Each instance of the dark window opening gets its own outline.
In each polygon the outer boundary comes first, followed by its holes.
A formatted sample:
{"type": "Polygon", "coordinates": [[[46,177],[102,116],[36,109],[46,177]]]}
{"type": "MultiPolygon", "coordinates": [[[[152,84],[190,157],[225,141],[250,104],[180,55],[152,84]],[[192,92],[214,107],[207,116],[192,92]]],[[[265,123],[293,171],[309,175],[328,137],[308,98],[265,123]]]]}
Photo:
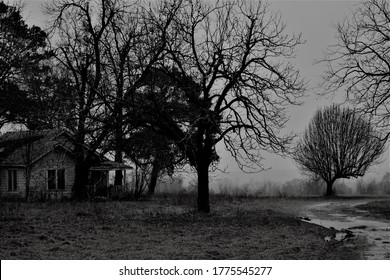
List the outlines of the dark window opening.
{"type": "Polygon", "coordinates": [[[48,188],[49,190],[53,190],[56,189],[56,170],[48,170],[48,188]]]}
{"type": "Polygon", "coordinates": [[[63,169],[59,169],[61,170],[57,170],[57,188],[62,190],[65,189],[65,170],[63,169]]]}
{"type": "Polygon", "coordinates": [[[17,189],[17,170],[8,170],[8,191],[16,191],[17,189]]]}
{"type": "Polygon", "coordinates": [[[53,170],[55,169],[51,170],[48,170],[48,189],[51,190],[64,190],[65,188],[65,169],[53,170]]]}

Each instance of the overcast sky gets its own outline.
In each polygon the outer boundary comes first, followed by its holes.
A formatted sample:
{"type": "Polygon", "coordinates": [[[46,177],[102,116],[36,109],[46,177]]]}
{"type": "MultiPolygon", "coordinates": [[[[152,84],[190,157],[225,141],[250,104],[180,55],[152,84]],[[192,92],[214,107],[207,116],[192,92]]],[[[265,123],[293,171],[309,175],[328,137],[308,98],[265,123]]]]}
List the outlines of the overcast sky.
{"type": "MultiPolygon", "coordinates": [[[[335,29],[332,27],[345,16],[349,15],[359,1],[326,1],[322,0],[300,1],[289,0],[285,1],[277,0],[267,1],[271,4],[271,9],[280,11],[283,19],[287,24],[287,29],[289,33],[302,33],[302,38],[307,42],[297,48],[297,55],[295,63],[308,84],[308,88],[307,95],[304,99],[304,105],[289,110],[290,114],[290,120],[286,128],[286,132],[293,132],[301,133],[307,126],[315,111],[319,108],[334,102],[340,102],[342,99],[342,93],[333,98],[329,98],[319,97],[314,94],[314,88],[317,87],[324,70],[324,65],[318,64],[314,64],[314,61],[322,58],[323,54],[327,47],[335,42],[335,29]]],[[[222,147],[218,147],[221,157],[220,168],[230,172],[227,174],[216,174],[217,178],[227,178],[239,182],[274,180],[279,181],[283,181],[301,177],[299,171],[292,160],[273,155],[265,155],[264,166],[272,169],[256,174],[248,175],[240,172],[233,159],[224,151],[222,147]]],[[[25,0],[26,3],[25,14],[28,23],[42,26],[43,18],[41,11],[41,5],[44,1],[25,0]]],[[[383,160],[382,164],[372,169],[368,176],[371,177],[381,178],[385,172],[389,170],[389,152],[387,152],[383,160]]],[[[16,2],[12,0],[8,3],[16,2]]]]}
{"type": "MultiPolygon", "coordinates": [[[[317,109],[333,103],[338,103],[343,100],[342,91],[338,96],[330,97],[319,97],[314,93],[314,89],[317,88],[324,71],[324,65],[313,63],[322,58],[324,53],[329,46],[335,43],[335,32],[334,25],[346,16],[350,15],[360,1],[325,1],[321,0],[303,1],[293,1],[295,0],[283,1],[275,0],[273,1],[268,1],[274,9],[280,11],[284,20],[287,24],[287,30],[291,33],[302,33],[302,39],[307,42],[297,48],[297,55],[295,63],[308,84],[307,96],[304,99],[304,105],[290,109],[290,120],[286,127],[286,131],[301,133],[307,127],[310,120],[317,109]]],[[[229,166],[230,174],[222,175],[233,180],[241,180],[245,177],[245,181],[283,181],[302,177],[294,162],[290,159],[286,159],[275,155],[267,155],[264,165],[272,169],[256,174],[248,175],[238,171],[238,169],[231,158],[224,154],[222,162],[229,166]]],[[[369,174],[366,175],[367,179],[376,178],[381,179],[385,172],[389,170],[389,151],[383,156],[383,163],[373,168],[369,174]]]]}

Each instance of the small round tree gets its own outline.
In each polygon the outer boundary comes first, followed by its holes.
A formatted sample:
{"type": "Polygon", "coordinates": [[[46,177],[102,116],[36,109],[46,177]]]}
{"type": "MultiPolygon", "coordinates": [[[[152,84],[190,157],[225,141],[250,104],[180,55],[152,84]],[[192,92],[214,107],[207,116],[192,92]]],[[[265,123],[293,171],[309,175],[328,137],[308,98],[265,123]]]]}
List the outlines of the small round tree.
{"type": "Polygon", "coordinates": [[[329,196],[333,194],[332,186],[337,179],[363,176],[370,166],[378,163],[385,148],[385,141],[381,139],[381,134],[377,132],[367,118],[353,110],[349,108],[344,108],[339,105],[333,105],[317,111],[303,135],[303,137],[296,147],[293,157],[301,169],[306,173],[313,174],[320,177],[326,182],[327,186],[326,195],[329,196]]]}

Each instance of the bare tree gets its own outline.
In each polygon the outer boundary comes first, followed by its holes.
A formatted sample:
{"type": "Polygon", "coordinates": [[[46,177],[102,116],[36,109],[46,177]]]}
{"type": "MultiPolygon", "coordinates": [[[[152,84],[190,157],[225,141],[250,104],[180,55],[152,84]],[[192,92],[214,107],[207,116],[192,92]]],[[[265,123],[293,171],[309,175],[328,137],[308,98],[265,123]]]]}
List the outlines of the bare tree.
{"type": "Polygon", "coordinates": [[[333,105],[317,111],[304,134],[295,151],[293,157],[303,171],[320,177],[326,182],[327,186],[326,195],[329,196],[333,194],[332,187],[334,182],[338,179],[364,176],[367,170],[373,165],[379,162],[380,157],[385,148],[385,141],[381,140],[381,134],[375,131],[374,126],[364,116],[349,108],[343,108],[339,105],[333,105]]]}
{"type": "MultiPolygon", "coordinates": [[[[137,127],[129,126],[125,127],[123,119],[124,103],[126,92],[132,92],[135,88],[139,86],[140,80],[145,80],[145,74],[154,63],[161,58],[164,44],[161,39],[165,35],[154,34],[150,28],[151,14],[143,2],[128,3],[127,1],[117,1],[121,6],[121,11],[110,24],[108,28],[108,32],[104,33],[103,40],[103,60],[104,84],[106,92],[103,98],[106,106],[112,116],[110,120],[113,128],[115,141],[111,146],[115,148],[115,160],[122,163],[123,151],[126,145],[124,142],[125,138],[132,138],[134,133],[137,135],[138,131],[137,127]]],[[[159,20],[163,27],[161,31],[164,34],[172,19],[175,9],[175,4],[167,8],[168,12],[166,15],[160,15],[159,20]]],[[[120,171],[115,174],[115,185],[121,184],[122,180],[122,172],[120,171]]]]}
{"type": "MultiPolygon", "coordinates": [[[[390,84],[390,2],[385,0],[368,0],[360,3],[353,15],[337,25],[337,35],[338,43],[330,48],[324,60],[328,67],[323,84],[323,88],[327,89],[326,93],[332,93],[345,88],[347,100],[360,108],[364,112],[374,116],[378,126],[383,126],[388,130],[390,127],[390,94],[389,90],[390,84]]],[[[390,137],[390,132],[386,135],[390,137]]]]}
{"type": "MultiPolygon", "coordinates": [[[[142,34],[140,30],[141,24],[137,11],[139,8],[133,4],[130,10],[123,4],[122,12],[112,21],[108,27],[109,31],[105,33],[103,39],[104,65],[103,69],[105,78],[106,94],[106,104],[113,115],[115,131],[114,135],[115,139],[115,143],[111,146],[115,148],[115,162],[123,162],[123,153],[121,149],[124,132],[122,124],[123,122],[123,110],[122,106],[123,102],[123,95],[126,89],[131,86],[135,76],[132,72],[137,66],[133,53],[137,49],[138,43],[142,34]]],[[[123,178],[122,170],[115,171],[115,181],[114,185],[121,185],[123,178]]]]}
{"type": "MultiPolygon", "coordinates": [[[[280,153],[286,152],[286,146],[291,139],[291,135],[283,136],[279,132],[287,120],[286,106],[298,104],[297,98],[303,94],[303,83],[298,73],[288,61],[294,56],[294,48],[300,43],[300,36],[289,36],[285,34],[285,26],[279,14],[270,12],[268,6],[262,2],[251,2],[238,0],[219,2],[210,5],[200,0],[190,0],[176,1],[163,1],[163,3],[176,3],[179,7],[174,16],[169,32],[159,32],[163,27],[159,21],[154,21],[154,30],[164,35],[164,59],[154,65],[167,77],[169,82],[164,86],[149,87],[155,99],[159,91],[162,95],[159,102],[148,102],[145,108],[146,113],[140,116],[148,126],[163,134],[174,142],[197,172],[198,178],[198,212],[209,212],[209,171],[212,164],[217,162],[216,144],[222,141],[243,169],[247,171],[262,170],[262,150],[280,153]]],[[[167,13],[166,6],[160,5],[156,17],[167,13]]],[[[142,102],[129,102],[134,106],[141,106],[142,102]]]]}
{"type": "MultiPolygon", "coordinates": [[[[148,29],[150,18],[149,10],[140,3],[134,2],[129,3],[123,0],[96,0],[92,1],[74,0],[57,0],[48,4],[47,11],[52,17],[52,36],[59,65],[72,79],[74,90],[73,94],[74,106],[73,113],[68,116],[74,119],[68,123],[74,124],[71,128],[76,134],[76,147],[75,154],[79,155],[76,166],[75,185],[74,192],[77,197],[85,197],[89,162],[97,148],[106,151],[113,147],[116,151],[116,160],[122,161],[121,143],[125,133],[122,119],[124,101],[126,92],[132,92],[136,84],[150,64],[159,59],[164,45],[160,40],[161,36],[148,29]],[[108,147],[103,147],[107,143],[112,143],[111,138],[115,138],[115,145],[108,147]],[[90,148],[86,154],[84,144],[88,144],[90,148]]],[[[161,32],[164,33],[171,21],[175,6],[171,5],[166,14],[158,16],[155,20],[163,26],[161,32]]],[[[116,178],[116,182],[122,181],[122,174],[118,172],[116,178]]]]}
{"type": "Polygon", "coordinates": [[[75,135],[75,154],[77,158],[75,172],[75,180],[73,192],[75,197],[83,199],[87,197],[88,172],[92,157],[108,134],[110,129],[109,113],[101,97],[107,93],[103,83],[104,48],[103,39],[110,26],[122,11],[122,5],[116,0],[105,1],[101,0],[92,1],[72,0],[58,0],[47,4],[46,13],[51,16],[51,32],[55,54],[59,63],[58,67],[70,76],[75,91],[69,93],[72,97],[74,107],[73,114],[67,116],[73,120],[65,122],[74,124],[71,128],[75,135]],[[85,144],[89,145],[90,149],[86,151],[85,144]]]}

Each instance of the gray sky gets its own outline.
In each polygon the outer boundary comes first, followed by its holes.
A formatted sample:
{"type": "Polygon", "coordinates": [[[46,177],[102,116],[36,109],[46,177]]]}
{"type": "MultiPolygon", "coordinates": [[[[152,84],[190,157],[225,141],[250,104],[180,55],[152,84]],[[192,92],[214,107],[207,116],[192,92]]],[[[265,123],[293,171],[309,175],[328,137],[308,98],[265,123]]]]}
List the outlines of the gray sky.
{"type": "MultiPolygon", "coordinates": [[[[321,0],[303,1],[296,1],[292,0],[286,1],[274,0],[269,2],[272,8],[281,12],[283,20],[287,23],[287,29],[289,33],[302,33],[302,39],[307,42],[297,48],[297,55],[295,63],[302,75],[308,83],[307,96],[303,99],[304,103],[302,106],[292,108],[290,111],[290,120],[286,127],[286,131],[300,133],[307,127],[310,120],[317,109],[328,104],[341,102],[343,99],[342,93],[334,97],[320,97],[315,94],[314,90],[318,85],[325,66],[321,64],[314,64],[315,61],[321,59],[328,46],[335,43],[335,30],[333,26],[345,17],[349,15],[359,1],[325,1],[321,0]]],[[[221,148],[222,161],[220,166],[222,169],[227,166],[231,174],[220,174],[219,177],[228,178],[234,181],[244,181],[248,182],[265,181],[284,181],[302,177],[294,162],[290,159],[286,159],[276,155],[267,155],[263,165],[272,169],[256,174],[243,174],[239,170],[231,157],[221,148]]],[[[366,175],[367,179],[376,178],[380,179],[389,169],[389,151],[383,158],[383,163],[374,167],[370,173],[366,175]]]]}
{"type": "MultiPolygon", "coordinates": [[[[307,126],[315,111],[320,107],[342,100],[342,93],[333,98],[317,97],[314,92],[314,88],[317,87],[324,70],[324,65],[318,64],[313,64],[315,60],[321,59],[326,48],[335,42],[335,30],[332,26],[338,22],[345,16],[349,15],[359,1],[326,1],[322,0],[300,1],[289,0],[285,1],[277,0],[270,0],[271,9],[281,11],[283,20],[287,23],[287,31],[290,33],[302,33],[302,38],[307,42],[297,48],[297,56],[295,62],[297,67],[308,84],[307,96],[303,99],[304,105],[290,109],[290,120],[286,127],[286,132],[293,132],[301,133],[307,126]]],[[[226,178],[239,183],[252,181],[253,182],[269,180],[278,181],[284,181],[301,177],[299,171],[292,160],[273,155],[265,154],[264,166],[272,169],[260,173],[247,175],[240,171],[232,158],[224,150],[221,145],[217,147],[220,152],[221,158],[220,168],[225,169],[229,174],[222,174],[218,171],[213,177],[217,183],[218,178],[226,178]]],[[[43,18],[41,11],[41,5],[44,1],[25,0],[26,5],[25,14],[28,23],[42,26],[43,18]]],[[[380,179],[385,172],[389,170],[389,152],[387,152],[383,159],[383,163],[375,167],[366,177],[372,177],[380,179]]],[[[13,0],[9,1],[9,3],[17,2],[13,0]]]]}

